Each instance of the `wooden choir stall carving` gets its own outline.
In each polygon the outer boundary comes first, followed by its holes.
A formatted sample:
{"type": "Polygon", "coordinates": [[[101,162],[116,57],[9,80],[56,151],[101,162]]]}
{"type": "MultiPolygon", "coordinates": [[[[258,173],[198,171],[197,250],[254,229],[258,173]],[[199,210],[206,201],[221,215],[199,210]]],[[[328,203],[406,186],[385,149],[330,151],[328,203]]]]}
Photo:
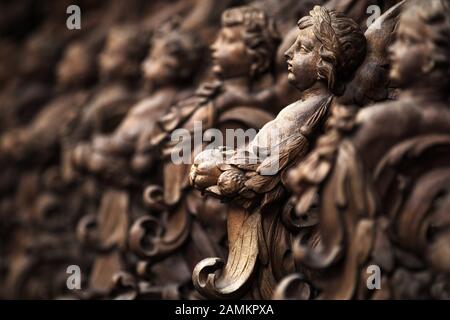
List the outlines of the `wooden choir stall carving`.
{"type": "Polygon", "coordinates": [[[62,3],[44,1],[43,7],[0,4],[0,163],[4,170],[0,182],[0,298],[69,299],[450,299],[450,96],[450,2],[446,0],[282,0],[194,0],[154,1],[132,0],[124,7],[121,1],[101,2],[82,1],[84,28],[71,31],[64,27],[62,3]],[[75,265],[83,274],[79,289],[67,287],[68,268],[75,265]],[[377,291],[369,286],[371,269],[381,272],[377,291]],[[377,17],[367,15],[369,5],[381,9],[377,17]]]}

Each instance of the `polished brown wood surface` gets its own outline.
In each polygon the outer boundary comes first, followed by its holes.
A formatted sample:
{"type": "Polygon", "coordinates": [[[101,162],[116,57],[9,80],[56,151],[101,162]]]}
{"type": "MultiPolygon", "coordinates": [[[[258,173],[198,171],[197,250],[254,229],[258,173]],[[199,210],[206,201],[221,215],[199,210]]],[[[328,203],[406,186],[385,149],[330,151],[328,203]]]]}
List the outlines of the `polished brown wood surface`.
{"type": "Polygon", "coordinates": [[[81,28],[72,30],[66,26],[68,1],[30,1],[0,3],[0,166],[0,299],[450,299],[450,277],[450,2],[446,0],[268,0],[80,1],[81,28]]]}

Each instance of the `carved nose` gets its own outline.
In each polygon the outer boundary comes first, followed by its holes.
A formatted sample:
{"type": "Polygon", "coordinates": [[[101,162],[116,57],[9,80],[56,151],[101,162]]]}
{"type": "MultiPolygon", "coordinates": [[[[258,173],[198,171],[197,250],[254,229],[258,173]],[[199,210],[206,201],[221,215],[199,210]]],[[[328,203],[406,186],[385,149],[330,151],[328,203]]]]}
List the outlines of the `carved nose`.
{"type": "Polygon", "coordinates": [[[214,42],[214,43],[210,45],[210,49],[211,53],[214,53],[217,49],[217,42],[214,42]]]}
{"type": "Polygon", "coordinates": [[[392,61],[394,57],[395,59],[395,54],[397,47],[397,43],[396,42],[392,43],[389,47],[388,45],[387,52],[389,61],[392,61]]]}
{"type": "Polygon", "coordinates": [[[289,48],[289,49],[285,51],[284,56],[286,61],[292,59],[292,47],[289,48]]]}
{"type": "Polygon", "coordinates": [[[81,144],[77,146],[76,146],[71,155],[72,160],[72,164],[76,167],[80,168],[83,167],[86,153],[86,145],[82,144],[81,144]]]}

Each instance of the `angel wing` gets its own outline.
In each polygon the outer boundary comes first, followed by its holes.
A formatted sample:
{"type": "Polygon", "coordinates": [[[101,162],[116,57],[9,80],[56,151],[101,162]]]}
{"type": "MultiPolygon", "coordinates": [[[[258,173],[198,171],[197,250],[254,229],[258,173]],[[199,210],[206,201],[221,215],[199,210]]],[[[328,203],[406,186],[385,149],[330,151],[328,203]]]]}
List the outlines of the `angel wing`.
{"type": "Polygon", "coordinates": [[[367,51],[365,59],[356,72],[352,81],[346,86],[346,90],[343,96],[339,99],[339,103],[346,105],[356,105],[360,107],[366,106],[372,103],[392,98],[395,93],[395,89],[389,79],[389,63],[388,54],[386,50],[395,37],[395,33],[399,14],[405,1],[402,1],[389,9],[372,23],[366,31],[365,35],[367,42],[367,51]]]}

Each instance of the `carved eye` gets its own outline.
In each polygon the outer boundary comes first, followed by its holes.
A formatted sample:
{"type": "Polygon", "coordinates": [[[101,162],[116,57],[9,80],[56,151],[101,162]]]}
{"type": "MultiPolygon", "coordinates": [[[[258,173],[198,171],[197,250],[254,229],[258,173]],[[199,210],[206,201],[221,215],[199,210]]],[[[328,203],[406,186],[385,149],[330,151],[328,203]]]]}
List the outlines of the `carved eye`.
{"type": "Polygon", "coordinates": [[[309,53],[311,50],[308,48],[302,45],[300,48],[300,52],[305,53],[309,53]]]}
{"type": "Polygon", "coordinates": [[[416,44],[418,41],[418,40],[408,35],[403,34],[399,36],[400,43],[401,41],[403,44],[410,45],[416,44]]]}
{"type": "Polygon", "coordinates": [[[297,51],[301,53],[305,53],[303,54],[310,52],[311,50],[304,45],[303,45],[301,41],[297,40],[296,47],[297,51]]]}
{"type": "Polygon", "coordinates": [[[404,37],[401,39],[404,44],[412,44],[412,42],[410,38],[408,37],[404,37]]]}
{"type": "Polygon", "coordinates": [[[227,43],[234,43],[236,40],[234,36],[226,36],[225,38],[224,36],[224,41],[227,43]]]}
{"type": "Polygon", "coordinates": [[[180,55],[182,50],[180,44],[175,42],[170,42],[166,44],[166,50],[168,54],[173,56],[180,55]]]}

